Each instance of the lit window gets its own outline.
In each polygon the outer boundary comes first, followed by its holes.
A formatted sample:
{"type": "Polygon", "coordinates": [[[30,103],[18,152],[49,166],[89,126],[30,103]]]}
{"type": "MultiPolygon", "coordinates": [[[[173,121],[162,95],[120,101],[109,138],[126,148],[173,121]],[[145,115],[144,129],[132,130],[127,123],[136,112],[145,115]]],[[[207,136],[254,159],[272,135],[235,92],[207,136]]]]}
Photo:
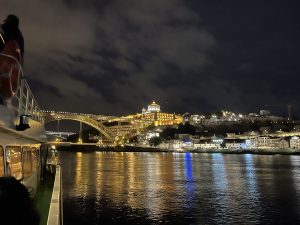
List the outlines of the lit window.
{"type": "Polygon", "coordinates": [[[24,178],[28,177],[30,176],[32,172],[31,155],[31,148],[29,147],[23,147],[22,155],[23,161],[23,170],[24,178]]]}
{"type": "Polygon", "coordinates": [[[4,150],[2,146],[0,146],[0,177],[4,176],[4,150]]]}
{"type": "Polygon", "coordinates": [[[7,157],[7,164],[8,174],[15,177],[17,180],[21,180],[23,176],[22,174],[22,170],[21,151],[21,147],[15,146],[8,146],[6,147],[7,157]]]}

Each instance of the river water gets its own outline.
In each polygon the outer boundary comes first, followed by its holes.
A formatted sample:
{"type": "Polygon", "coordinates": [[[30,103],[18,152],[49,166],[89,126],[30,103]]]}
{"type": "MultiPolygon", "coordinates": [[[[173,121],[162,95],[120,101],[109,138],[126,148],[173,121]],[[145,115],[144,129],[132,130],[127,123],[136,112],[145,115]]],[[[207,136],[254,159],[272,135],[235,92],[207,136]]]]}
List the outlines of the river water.
{"type": "Polygon", "coordinates": [[[64,225],[125,224],[264,224],[300,224],[300,156],[260,155],[251,155],[184,153],[138,153],[104,152],[83,153],[77,152],[60,152],[60,158],[63,174],[64,225]]]}

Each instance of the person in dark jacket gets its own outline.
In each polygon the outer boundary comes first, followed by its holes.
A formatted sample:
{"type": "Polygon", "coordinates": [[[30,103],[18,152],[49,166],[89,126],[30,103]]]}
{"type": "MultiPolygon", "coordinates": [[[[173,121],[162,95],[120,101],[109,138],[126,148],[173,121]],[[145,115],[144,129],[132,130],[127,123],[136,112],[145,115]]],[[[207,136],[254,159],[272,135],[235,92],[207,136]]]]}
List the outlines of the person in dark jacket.
{"type": "MultiPolygon", "coordinates": [[[[3,24],[0,25],[0,54],[7,46],[9,49],[9,45],[6,45],[11,41],[15,41],[19,44],[16,46],[15,50],[20,53],[20,57],[17,58],[20,64],[23,65],[24,57],[23,59],[24,53],[24,39],[22,33],[19,28],[19,19],[17,16],[10,14],[12,15],[8,15],[3,24]]],[[[5,105],[6,99],[5,101],[4,95],[0,93],[0,105],[5,105]]],[[[0,88],[2,86],[0,81],[0,88]]],[[[5,62],[3,63],[1,64],[5,64],[5,62]]]]}
{"type": "Polygon", "coordinates": [[[2,51],[6,43],[13,40],[17,41],[18,45],[19,45],[20,51],[23,60],[24,50],[24,41],[22,33],[19,28],[19,19],[17,16],[13,15],[8,15],[4,22],[1,26],[0,33],[1,33],[0,38],[0,52],[2,51]]]}
{"type": "Polygon", "coordinates": [[[39,225],[40,217],[37,211],[26,187],[13,177],[0,177],[0,214],[1,216],[0,220],[0,224],[15,225],[39,225]]]}

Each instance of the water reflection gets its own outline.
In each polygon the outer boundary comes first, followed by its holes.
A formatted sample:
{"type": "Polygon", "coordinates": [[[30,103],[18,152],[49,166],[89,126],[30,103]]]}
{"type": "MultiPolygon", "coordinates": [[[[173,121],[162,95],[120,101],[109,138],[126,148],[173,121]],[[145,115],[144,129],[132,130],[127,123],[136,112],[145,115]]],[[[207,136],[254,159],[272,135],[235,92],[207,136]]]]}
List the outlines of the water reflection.
{"type": "Polygon", "coordinates": [[[265,156],[181,153],[116,153],[108,152],[86,153],[75,153],[61,152],[60,160],[63,167],[63,178],[65,214],[65,224],[188,224],[267,224],[289,222],[300,222],[298,212],[300,208],[299,202],[300,192],[300,156],[265,156]]]}
{"type": "Polygon", "coordinates": [[[297,204],[299,207],[300,203],[300,157],[296,156],[291,156],[291,163],[293,167],[292,172],[293,177],[294,181],[294,187],[296,191],[297,195],[297,204]]]}
{"type": "Polygon", "coordinates": [[[248,215],[253,215],[254,219],[253,223],[254,222],[258,223],[261,219],[261,211],[262,213],[261,204],[261,199],[260,201],[261,196],[260,196],[256,178],[256,171],[253,156],[252,154],[248,154],[244,155],[244,161],[243,165],[245,166],[247,191],[248,191],[248,195],[244,196],[248,199],[248,205],[247,203],[248,211],[248,215]]]}
{"type": "Polygon", "coordinates": [[[212,159],[213,176],[214,180],[214,184],[216,191],[216,192],[226,194],[227,190],[227,183],[226,174],[223,155],[221,154],[213,154],[212,159]]]}
{"type": "Polygon", "coordinates": [[[256,177],[254,165],[253,160],[253,155],[251,154],[245,154],[244,156],[246,172],[247,183],[248,185],[248,190],[250,194],[257,194],[257,190],[256,177]]]}

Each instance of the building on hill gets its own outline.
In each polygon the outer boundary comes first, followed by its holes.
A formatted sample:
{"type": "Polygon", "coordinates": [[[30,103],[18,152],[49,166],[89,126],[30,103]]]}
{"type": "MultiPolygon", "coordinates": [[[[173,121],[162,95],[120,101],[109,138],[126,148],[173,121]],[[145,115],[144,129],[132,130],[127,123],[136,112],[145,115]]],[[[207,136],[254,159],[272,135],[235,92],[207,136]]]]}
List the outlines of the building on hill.
{"type": "Polygon", "coordinates": [[[152,103],[148,105],[148,111],[149,113],[154,112],[160,112],[160,105],[158,105],[154,100],[152,103]]]}
{"type": "Polygon", "coordinates": [[[170,125],[179,124],[183,122],[183,118],[180,114],[161,112],[160,104],[159,106],[154,100],[150,105],[149,103],[147,110],[144,107],[142,110],[142,114],[137,114],[133,116],[134,118],[147,121],[152,121],[153,123],[153,125],[157,126],[170,125]]]}

